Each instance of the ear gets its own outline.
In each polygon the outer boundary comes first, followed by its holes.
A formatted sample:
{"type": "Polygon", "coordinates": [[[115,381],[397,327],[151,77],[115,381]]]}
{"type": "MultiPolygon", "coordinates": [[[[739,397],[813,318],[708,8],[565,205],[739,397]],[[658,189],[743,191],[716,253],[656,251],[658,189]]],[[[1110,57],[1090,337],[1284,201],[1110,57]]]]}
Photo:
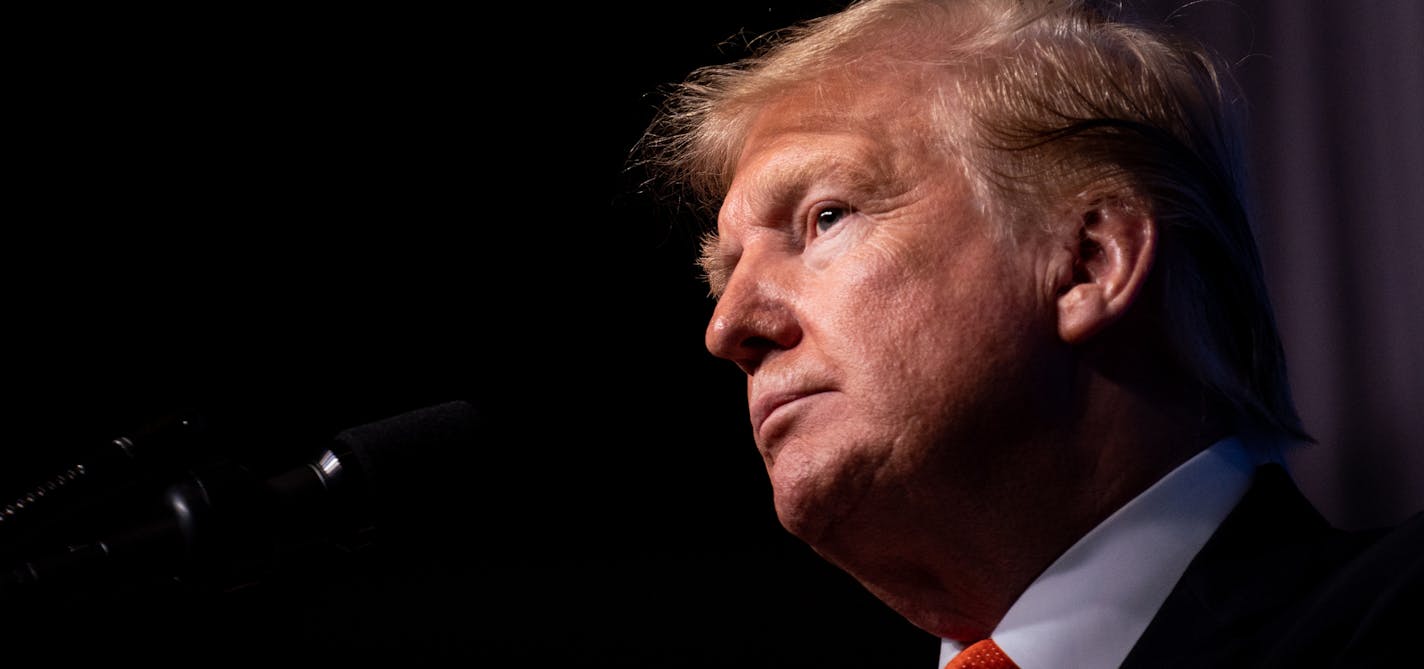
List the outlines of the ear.
{"type": "Polygon", "coordinates": [[[1124,315],[1142,292],[1154,259],[1157,234],[1156,222],[1144,211],[1121,200],[1097,201],[1081,213],[1077,222],[1078,238],[1074,253],[1072,277],[1067,285],[1060,287],[1057,305],[1059,336],[1069,344],[1082,344],[1124,315]]]}

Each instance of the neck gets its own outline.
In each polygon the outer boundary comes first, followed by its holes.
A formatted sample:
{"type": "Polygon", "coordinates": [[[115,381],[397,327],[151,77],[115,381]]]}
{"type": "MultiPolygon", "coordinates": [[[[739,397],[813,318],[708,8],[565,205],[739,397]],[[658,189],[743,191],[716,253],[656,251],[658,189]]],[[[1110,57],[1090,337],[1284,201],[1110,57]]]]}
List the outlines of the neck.
{"type": "Polygon", "coordinates": [[[866,516],[879,522],[844,529],[839,540],[817,546],[817,550],[858,578],[870,590],[914,624],[938,636],[969,642],[987,637],[1014,602],[1047,567],[1092,528],[1186,460],[1226,434],[1215,424],[1202,421],[1198,411],[1180,409],[1188,405],[1168,396],[1170,385],[1127,384],[1091,369],[1081,372],[1073,384],[1073,400],[1061,423],[1016,442],[985,442],[981,448],[995,449],[977,465],[947,457],[938,480],[952,483],[933,490],[911,490],[866,516]]]}

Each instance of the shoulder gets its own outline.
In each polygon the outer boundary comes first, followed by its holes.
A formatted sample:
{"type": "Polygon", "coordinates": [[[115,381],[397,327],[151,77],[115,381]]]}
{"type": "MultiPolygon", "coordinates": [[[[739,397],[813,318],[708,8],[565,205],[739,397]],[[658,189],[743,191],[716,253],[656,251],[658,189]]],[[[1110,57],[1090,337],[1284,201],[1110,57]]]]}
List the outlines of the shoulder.
{"type": "Polygon", "coordinates": [[[1393,528],[1351,533],[1330,527],[1278,467],[1262,467],[1251,490],[1191,564],[1123,666],[1370,666],[1397,652],[1410,637],[1404,631],[1424,617],[1424,512],[1393,528]]]}
{"type": "Polygon", "coordinates": [[[1385,666],[1417,643],[1413,636],[1424,617],[1424,512],[1389,530],[1362,533],[1346,533],[1337,542],[1343,558],[1317,582],[1313,590],[1303,599],[1270,660],[1278,665],[1310,659],[1313,664],[1332,666],[1385,666]]]}

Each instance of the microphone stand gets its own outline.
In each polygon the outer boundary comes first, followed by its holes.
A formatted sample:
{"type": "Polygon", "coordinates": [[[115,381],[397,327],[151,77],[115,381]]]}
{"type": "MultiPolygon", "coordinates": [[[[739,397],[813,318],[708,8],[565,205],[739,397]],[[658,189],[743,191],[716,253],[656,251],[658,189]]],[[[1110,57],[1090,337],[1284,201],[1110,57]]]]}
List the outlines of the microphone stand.
{"type": "Polygon", "coordinates": [[[0,602],[100,589],[112,584],[172,580],[191,588],[232,590],[256,583],[277,566],[279,550],[319,537],[335,536],[356,549],[366,540],[363,523],[367,513],[358,490],[362,483],[357,472],[346,464],[351,459],[333,446],[305,465],[269,478],[258,477],[245,467],[223,459],[193,470],[163,491],[161,496],[107,524],[112,528],[65,541],[62,549],[24,561],[0,576],[0,602]]]}

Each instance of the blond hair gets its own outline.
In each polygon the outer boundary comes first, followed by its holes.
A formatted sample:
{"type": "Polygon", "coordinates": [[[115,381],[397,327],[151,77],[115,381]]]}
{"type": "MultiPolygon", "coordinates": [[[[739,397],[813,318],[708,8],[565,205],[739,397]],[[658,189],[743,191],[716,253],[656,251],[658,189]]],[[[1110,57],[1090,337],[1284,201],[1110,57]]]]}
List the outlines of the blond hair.
{"type": "Polygon", "coordinates": [[[1112,17],[1080,0],[864,0],[839,13],[791,28],[768,39],[759,52],[739,62],[699,69],[674,91],[640,146],[647,165],[668,182],[686,190],[711,214],[727,191],[748,127],[759,110],[794,86],[811,84],[835,71],[922,77],[926,83],[920,109],[936,128],[940,148],[961,162],[987,210],[1004,220],[1009,238],[1047,225],[1048,212],[1073,197],[1120,197],[1146,209],[1159,226],[1161,242],[1149,289],[1155,293],[1157,329],[1177,367],[1189,374],[1216,403],[1229,407],[1241,429],[1258,429],[1308,440],[1291,400],[1284,359],[1244,201],[1236,99],[1225,69],[1204,49],[1112,17]]]}

